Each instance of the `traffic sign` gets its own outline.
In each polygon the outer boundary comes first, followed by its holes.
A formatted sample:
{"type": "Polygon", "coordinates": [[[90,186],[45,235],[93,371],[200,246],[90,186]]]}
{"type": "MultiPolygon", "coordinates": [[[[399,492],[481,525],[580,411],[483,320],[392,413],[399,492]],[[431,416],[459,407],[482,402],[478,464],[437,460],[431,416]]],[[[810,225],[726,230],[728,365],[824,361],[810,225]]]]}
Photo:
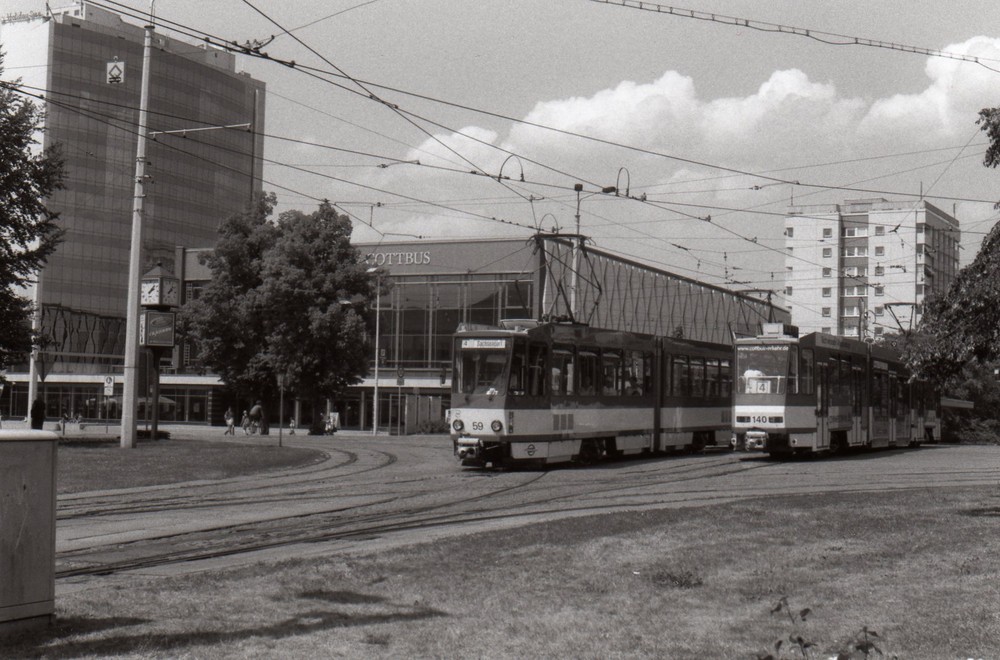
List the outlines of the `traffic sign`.
{"type": "Polygon", "coordinates": [[[123,84],[125,79],[125,62],[119,62],[116,57],[115,60],[107,63],[106,68],[107,83],[117,85],[123,84]]]}
{"type": "Polygon", "coordinates": [[[113,375],[109,375],[104,377],[104,396],[112,396],[114,392],[115,379],[113,375]]]}

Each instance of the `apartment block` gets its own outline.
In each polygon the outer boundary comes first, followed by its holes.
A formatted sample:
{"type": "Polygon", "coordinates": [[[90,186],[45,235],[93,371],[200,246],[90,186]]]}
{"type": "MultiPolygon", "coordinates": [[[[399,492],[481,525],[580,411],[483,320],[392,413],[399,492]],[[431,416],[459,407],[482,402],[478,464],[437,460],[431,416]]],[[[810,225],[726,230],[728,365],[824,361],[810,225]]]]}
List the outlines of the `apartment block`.
{"type": "Polygon", "coordinates": [[[916,328],[928,299],[945,294],[958,273],[960,232],[957,219],[924,200],[900,202],[877,199],[846,200],[843,204],[789,207],[785,220],[785,278],[784,301],[801,333],[818,331],[836,335],[860,338],[875,338],[916,328]]]}

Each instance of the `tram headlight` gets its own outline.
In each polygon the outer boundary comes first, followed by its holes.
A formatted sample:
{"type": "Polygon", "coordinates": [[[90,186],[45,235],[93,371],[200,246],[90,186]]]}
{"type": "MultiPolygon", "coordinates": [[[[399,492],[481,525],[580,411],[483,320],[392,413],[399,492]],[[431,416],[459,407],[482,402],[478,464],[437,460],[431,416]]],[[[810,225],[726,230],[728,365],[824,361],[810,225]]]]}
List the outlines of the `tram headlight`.
{"type": "Polygon", "coordinates": [[[491,424],[491,428],[494,433],[501,433],[503,429],[503,425],[501,421],[495,419],[491,424]]]}
{"type": "Polygon", "coordinates": [[[460,419],[456,419],[453,423],[452,428],[457,432],[462,432],[464,429],[464,422],[460,419]]]}

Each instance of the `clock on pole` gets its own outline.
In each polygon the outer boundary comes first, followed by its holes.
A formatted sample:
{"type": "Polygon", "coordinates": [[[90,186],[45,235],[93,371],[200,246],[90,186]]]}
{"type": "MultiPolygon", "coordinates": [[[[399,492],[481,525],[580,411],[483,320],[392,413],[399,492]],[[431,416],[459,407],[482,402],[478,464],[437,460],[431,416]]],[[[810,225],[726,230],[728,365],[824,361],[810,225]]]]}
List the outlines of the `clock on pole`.
{"type": "Polygon", "coordinates": [[[149,308],[168,308],[180,306],[180,281],[159,264],[142,276],[140,288],[140,305],[149,308]]]}
{"type": "Polygon", "coordinates": [[[152,389],[144,399],[146,404],[146,413],[152,413],[151,438],[158,439],[158,422],[161,399],[159,395],[159,372],[161,358],[174,348],[176,337],[176,326],[175,315],[172,310],[180,304],[180,280],[159,264],[143,275],[140,284],[140,303],[143,309],[139,317],[139,345],[145,348],[150,355],[153,376],[152,389]]]}

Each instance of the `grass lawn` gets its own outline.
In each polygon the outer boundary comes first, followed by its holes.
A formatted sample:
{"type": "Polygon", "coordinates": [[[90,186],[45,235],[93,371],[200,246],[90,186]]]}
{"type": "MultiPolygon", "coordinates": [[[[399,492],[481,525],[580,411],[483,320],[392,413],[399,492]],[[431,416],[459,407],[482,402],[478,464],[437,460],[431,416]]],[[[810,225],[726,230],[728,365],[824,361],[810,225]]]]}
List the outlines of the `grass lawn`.
{"type": "Polygon", "coordinates": [[[886,494],[844,494],[757,499],[719,506],[581,518],[431,543],[386,553],[292,561],[175,578],[139,579],[59,597],[57,626],[0,647],[0,657],[75,657],[79,656],[228,658],[285,657],[716,658],[803,657],[789,637],[802,639],[807,657],[826,658],[864,642],[863,627],[878,633],[868,637],[887,658],[1000,658],[1000,489],[993,489],[919,490],[886,494]],[[783,597],[790,607],[771,612],[783,597]]]}
{"type": "Polygon", "coordinates": [[[139,442],[134,449],[122,450],[115,437],[104,441],[85,440],[60,442],[58,449],[57,480],[59,494],[95,490],[127,488],[201,480],[214,480],[277,469],[289,468],[319,462],[326,454],[312,449],[175,439],[139,442]]]}

